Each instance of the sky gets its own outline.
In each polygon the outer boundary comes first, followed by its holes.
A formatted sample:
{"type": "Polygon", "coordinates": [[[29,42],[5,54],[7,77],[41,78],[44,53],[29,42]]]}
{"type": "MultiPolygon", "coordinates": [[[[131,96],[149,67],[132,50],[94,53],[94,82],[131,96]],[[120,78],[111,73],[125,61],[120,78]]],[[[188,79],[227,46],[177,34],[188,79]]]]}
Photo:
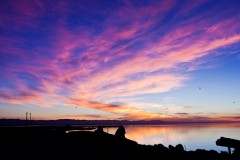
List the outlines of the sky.
{"type": "Polygon", "coordinates": [[[1,0],[0,11],[0,118],[15,118],[24,119],[26,112],[32,113],[32,119],[73,119],[96,120],[186,120],[192,121],[209,120],[225,120],[240,121],[240,1],[236,0],[188,0],[70,0],[1,0]]]}

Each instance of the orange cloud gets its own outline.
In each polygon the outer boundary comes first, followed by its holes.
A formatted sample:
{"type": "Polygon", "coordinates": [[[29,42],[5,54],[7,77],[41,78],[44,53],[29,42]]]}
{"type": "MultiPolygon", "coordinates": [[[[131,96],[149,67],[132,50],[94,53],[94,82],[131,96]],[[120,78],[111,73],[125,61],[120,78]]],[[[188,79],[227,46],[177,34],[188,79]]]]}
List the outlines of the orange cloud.
{"type": "MultiPolygon", "coordinates": [[[[17,33],[27,23],[30,30],[34,30],[33,37],[24,37],[12,35],[1,37],[1,53],[6,53],[7,61],[2,60],[3,65],[1,75],[6,83],[1,91],[5,91],[1,95],[1,101],[21,104],[28,103],[48,107],[59,105],[76,105],[101,110],[112,114],[116,118],[154,119],[163,118],[165,115],[148,112],[148,107],[145,108],[139,104],[127,101],[124,106],[107,105],[110,100],[126,97],[167,92],[182,87],[191,77],[191,69],[197,70],[199,66],[203,64],[208,57],[231,53],[223,53],[217,51],[240,42],[239,26],[239,14],[227,16],[227,12],[218,13],[219,19],[214,16],[208,16],[215,12],[215,6],[207,11],[196,16],[187,18],[188,12],[208,2],[201,1],[179,6],[179,14],[169,15],[169,11],[174,10],[177,4],[176,0],[161,1],[139,7],[134,6],[129,2],[115,10],[111,10],[111,14],[99,13],[105,15],[102,22],[90,20],[96,28],[83,25],[69,26],[69,14],[79,14],[70,8],[68,3],[58,2],[55,9],[57,17],[47,33],[42,26],[38,26],[39,33],[43,32],[44,36],[38,39],[39,35],[35,33],[38,23],[34,18],[43,16],[47,11],[45,2],[35,0],[34,3],[21,2],[14,4],[10,3],[10,10],[14,11],[10,16],[7,12],[0,15],[6,24],[0,23],[0,26],[7,30],[14,26],[9,32],[17,33]],[[17,19],[16,26],[11,24],[17,19]],[[15,11],[22,14],[16,15],[15,11]],[[35,26],[31,25],[33,21],[35,26]],[[135,104],[140,106],[131,106],[135,104]]],[[[179,112],[168,106],[166,111],[171,111],[171,116],[177,111],[178,116],[188,112],[179,112]]],[[[25,35],[25,29],[18,35],[25,35]]],[[[48,25],[45,21],[41,24],[48,25]]],[[[54,4],[47,2],[50,6],[54,4]]]]}
{"type": "MultiPolygon", "coordinates": [[[[71,99],[65,103],[69,104],[67,105],[83,107],[92,108],[104,111],[109,112],[113,114],[117,115],[118,118],[115,119],[120,119],[133,120],[131,119],[139,120],[143,120],[160,119],[167,118],[166,116],[160,113],[155,113],[149,112],[134,108],[134,107],[121,106],[115,105],[111,105],[97,102],[93,102],[85,99],[71,99]]],[[[108,119],[106,116],[105,119],[108,119]]]]}

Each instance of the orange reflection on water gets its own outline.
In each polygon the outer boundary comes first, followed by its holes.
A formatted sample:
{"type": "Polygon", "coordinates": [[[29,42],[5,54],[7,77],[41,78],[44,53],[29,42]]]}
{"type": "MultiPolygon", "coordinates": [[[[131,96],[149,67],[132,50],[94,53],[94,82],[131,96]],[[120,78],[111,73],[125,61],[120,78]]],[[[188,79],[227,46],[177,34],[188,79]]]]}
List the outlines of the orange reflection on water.
{"type": "Polygon", "coordinates": [[[140,144],[154,145],[155,144],[162,144],[166,146],[171,145],[176,145],[180,143],[186,147],[186,150],[205,149],[209,149],[207,150],[213,149],[219,151],[225,151],[227,148],[220,147],[215,144],[216,140],[221,137],[227,137],[236,139],[240,139],[240,124],[236,123],[214,123],[210,124],[186,124],[164,125],[141,125],[125,126],[126,130],[126,137],[139,143],[140,144]]]}

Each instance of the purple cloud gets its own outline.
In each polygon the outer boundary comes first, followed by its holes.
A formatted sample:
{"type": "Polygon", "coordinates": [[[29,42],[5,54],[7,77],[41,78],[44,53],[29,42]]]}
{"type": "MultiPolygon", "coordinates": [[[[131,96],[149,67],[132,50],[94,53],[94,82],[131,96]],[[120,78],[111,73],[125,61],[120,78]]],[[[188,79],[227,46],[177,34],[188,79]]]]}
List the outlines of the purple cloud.
{"type": "MultiPolygon", "coordinates": [[[[39,102],[39,104],[54,105],[48,97],[61,99],[60,103],[66,105],[78,103],[84,99],[83,107],[90,107],[112,113],[117,114],[105,101],[109,98],[114,98],[167,92],[185,85],[185,81],[189,79],[192,68],[196,70],[210,57],[217,57],[223,54],[233,54],[217,52],[223,48],[227,48],[240,42],[240,23],[236,23],[240,18],[236,4],[223,2],[213,5],[208,5],[214,2],[202,1],[181,4],[179,1],[146,2],[146,4],[135,4],[129,1],[111,3],[112,8],[101,9],[98,5],[103,7],[105,2],[97,2],[91,3],[85,2],[63,1],[51,2],[37,0],[33,1],[14,1],[4,2],[5,7],[0,7],[0,40],[1,72],[0,95],[1,101],[12,103],[29,103],[39,102]],[[108,109],[104,107],[97,108],[95,103],[99,105],[108,105],[108,109]],[[225,12],[217,12],[224,4],[225,12]]],[[[140,114],[151,117],[159,117],[154,113],[146,113],[142,110],[129,117],[140,117],[140,114]]],[[[124,102],[125,109],[123,115],[127,115],[130,107],[124,102]]]]}

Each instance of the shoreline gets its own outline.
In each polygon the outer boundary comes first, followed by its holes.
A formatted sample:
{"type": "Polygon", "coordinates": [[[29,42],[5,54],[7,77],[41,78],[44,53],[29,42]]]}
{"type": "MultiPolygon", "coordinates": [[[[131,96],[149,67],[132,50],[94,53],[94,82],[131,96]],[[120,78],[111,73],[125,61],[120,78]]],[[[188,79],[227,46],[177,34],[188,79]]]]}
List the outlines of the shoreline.
{"type": "Polygon", "coordinates": [[[125,125],[123,126],[130,125],[178,125],[197,124],[229,124],[227,123],[235,124],[239,124],[239,121],[218,121],[214,120],[210,121],[186,121],[182,120],[176,121],[172,121],[152,120],[142,120],[138,121],[120,120],[81,120],[67,119],[47,120],[33,120],[13,119],[0,119],[0,127],[5,126],[54,126],[64,126],[68,125],[75,126],[75,125],[82,126],[114,126],[125,125]]]}
{"type": "Polygon", "coordinates": [[[70,128],[64,127],[0,127],[1,139],[1,150],[4,154],[1,156],[6,157],[10,156],[10,159],[15,159],[15,154],[24,159],[33,159],[30,157],[38,156],[40,151],[44,154],[38,158],[43,159],[72,159],[68,157],[70,153],[73,159],[78,159],[79,155],[87,159],[96,159],[98,154],[102,155],[101,159],[124,159],[124,157],[116,157],[119,152],[124,156],[130,155],[131,159],[154,159],[157,157],[164,159],[169,159],[200,160],[209,158],[219,160],[232,160],[238,156],[239,156],[239,152],[231,154],[224,152],[219,153],[214,150],[210,150],[198,149],[194,151],[186,151],[181,143],[175,146],[171,145],[167,147],[162,144],[148,145],[138,143],[130,139],[123,137],[116,137],[116,135],[110,134],[103,131],[99,132],[96,132],[96,128],[91,131],[84,130],[66,133],[70,128]],[[60,153],[61,157],[58,157],[60,153]]]}

